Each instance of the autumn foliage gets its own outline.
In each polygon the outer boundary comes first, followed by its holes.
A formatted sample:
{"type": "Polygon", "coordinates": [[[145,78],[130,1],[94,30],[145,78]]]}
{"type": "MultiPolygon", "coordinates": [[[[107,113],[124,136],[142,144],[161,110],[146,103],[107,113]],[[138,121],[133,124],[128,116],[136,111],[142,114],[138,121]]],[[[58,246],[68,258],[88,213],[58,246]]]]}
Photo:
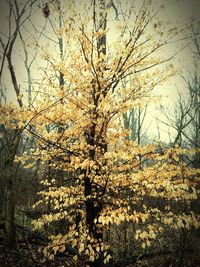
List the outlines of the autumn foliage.
{"type": "Polygon", "coordinates": [[[143,249],[150,247],[152,242],[169,227],[173,229],[188,229],[200,227],[199,217],[191,208],[192,201],[196,200],[199,192],[196,187],[199,181],[199,170],[188,166],[187,157],[191,157],[197,150],[178,147],[168,148],[151,144],[143,146],[131,139],[129,129],[124,129],[123,114],[135,107],[142,109],[151,91],[175,73],[170,58],[161,57],[163,48],[178,37],[182,30],[172,29],[158,18],[156,9],[146,0],[139,9],[130,3],[129,16],[124,23],[120,14],[117,21],[111,7],[106,1],[100,0],[91,4],[84,2],[84,11],[79,15],[73,2],[68,10],[66,23],[57,33],[64,43],[66,49],[62,58],[52,50],[44,49],[42,57],[49,63],[47,71],[48,75],[44,78],[34,103],[28,107],[1,106],[1,118],[7,128],[13,129],[16,133],[34,137],[34,147],[29,153],[17,156],[15,161],[21,163],[24,168],[35,168],[35,162],[41,161],[42,190],[39,194],[39,201],[35,204],[35,208],[42,211],[42,216],[33,222],[35,229],[49,229],[49,244],[42,249],[45,256],[51,259],[58,253],[69,252],[69,248],[74,249],[73,261],[81,260],[91,266],[102,266],[110,261],[113,253],[110,240],[106,235],[113,227],[121,225],[126,222],[137,226],[134,235],[143,249]]]}

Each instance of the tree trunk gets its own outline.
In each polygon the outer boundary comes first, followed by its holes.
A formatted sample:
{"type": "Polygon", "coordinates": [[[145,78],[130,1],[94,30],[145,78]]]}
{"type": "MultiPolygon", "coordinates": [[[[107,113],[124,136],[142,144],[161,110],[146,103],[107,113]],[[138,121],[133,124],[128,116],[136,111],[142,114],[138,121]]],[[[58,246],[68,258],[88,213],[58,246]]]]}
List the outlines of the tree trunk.
{"type": "MultiPolygon", "coordinates": [[[[99,189],[98,185],[94,185],[90,177],[90,169],[87,174],[85,171],[84,187],[84,191],[86,199],[85,203],[86,213],[86,223],[87,223],[90,235],[94,237],[94,239],[98,240],[99,244],[103,241],[103,232],[102,225],[94,223],[95,219],[99,220],[98,219],[103,208],[103,202],[101,197],[97,197],[99,193],[99,189]]],[[[88,133],[86,133],[86,138],[87,144],[93,148],[89,152],[89,159],[95,161],[96,159],[96,155],[95,146],[99,146],[103,155],[107,150],[107,146],[103,139],[103,131],[99,139],[98,135],[98,132],[96,128],[96,122],[95,122],[91,122],[91,127],[88,133]],[[98,144],[94,142],[98,139],[98,144]]],[[[106,54],[106,33],[105,33],[97,38],[97,51],[99,60],[102,56],[101,63],[97,69],[98,74],[99,78],[103,79],[105,67],[104,66],[104,57],[106,54]]],[[[98,21],[96,21],[96,16],[94,16],[94,24],[98,27],[94,30],[101,30],[105,31],[107,23],[107,17],[105,0],[98,0],[98,21]]],[[[99,92],[102,92],[103,96],[106,97],[106,92],[103,87],[99,86],[95,78],[92,83],[93,89],[93,103],[95,107],[93,111],[93,115],[94,121],[98,120],[99,114],[98,115],[99,96],[99,92]]],[[[100,252],[99,258],[94,260],[96,261],[88,263],[92,267],[104,267],[103,256],[103,252],[100,252]]],[[[96,170],[96,176],[100,175],[99,170],[96,170]]],[[[102,197],[105,194],[104,189],[101,193],[102,197]]],[[[94,1],[94,12],[96,8],[96,3],[94,1]]]]}
{"type": "Polygon", "coordinates": [[[5,183],[3,178],[1,182],[0,193],[0,221],[3,220],[4,216],[4,212],[3,209],[4,205],[5,191],[5,183]]]}
{"type": "Polygon", "coordinates": [[[11,169],[7,169],[6,172],[7,184],[5,194],[5,226],[6,240],[8,247],[12,248],[13,247],[15,246],[15,231],[14,212],[14,191],[12,177],[12,171],[11,169]]]}
{"type": "Polygon", "coordinates": [[[5,209],[5,232],[6,236],[7,244],[10,248],[15,246],[15,223],[14,219],[15,207],[14,187],[13,180],[15,175],[14,166],[14,161],[16,154],[20,141],[20,137],[21,137],[18,131],[19,130],[17,130],[13,132],[14,137],[12,143],[9,144],[8,154],[4,164],[5,170],[4,168],[5,174],[5,181],[6,185],[5,192],[5,205],[4,203],[5,209]]]}

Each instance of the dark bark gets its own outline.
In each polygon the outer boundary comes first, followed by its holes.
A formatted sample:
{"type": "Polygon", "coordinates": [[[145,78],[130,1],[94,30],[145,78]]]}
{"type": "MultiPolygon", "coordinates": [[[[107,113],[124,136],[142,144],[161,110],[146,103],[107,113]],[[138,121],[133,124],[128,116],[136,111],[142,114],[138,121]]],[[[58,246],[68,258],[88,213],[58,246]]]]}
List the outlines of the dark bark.
{"type": "Polygon", "coordinates": [[[13,141],[9,146],[8,154],[4,164],[4,171],[6,187],[5,190],[5,204],[4,202],[5,208],[4,206],[5,214],[5,231],[7,244],[10,248],[15,246],[15,221],[14,219],[15,207],[14,186],[13,181],[15,178],[14,161],[17,150],[19,145],[20,139],[20,134],[19,136],[17,129],[14,133],[15,137],[13,141]]]}
{"type": "Polygon", "coordinates": [[[15,247],[15,229],[14,212],[15,210],[14,199],[13,184],[11,170],[10,168],[8,171],[7,169],[7,175],[8,183],[6,188],[5,201],[5,226],[6,240],[8,247],[12,248],[15,247]]]}

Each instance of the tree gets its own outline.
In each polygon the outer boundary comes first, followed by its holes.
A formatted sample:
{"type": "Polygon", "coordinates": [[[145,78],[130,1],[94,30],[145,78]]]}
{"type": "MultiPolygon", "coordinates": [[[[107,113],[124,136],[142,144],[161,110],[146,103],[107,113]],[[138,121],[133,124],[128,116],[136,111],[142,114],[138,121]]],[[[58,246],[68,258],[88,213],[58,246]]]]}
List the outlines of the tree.
{"type": "MultiPolygon", "coordinates": [[[[195,168],[199,168],[200,159],[199,148],[200,142],[199,138],[200,120],[199,104],[200,104],[199,98],[200,88],[200,79],[198,74],[199,56],[199,21],[193,20],[189,38],[191,42],[190,45],[193,50],[194,58],[193,66],[192,71],[186,78],[186,73],[182,78],[186,87],[185,91],[181,88],[177,88],[178,94],[178,98],[174,105],[174,109],[172,113],[171,111],[163,106],[161,106],[162,112],[165,116],[165,120],[160,121],[174,131],[173,135],[172,133],[173,138],[170,138],[170,142],[169,146],[174,147],[196,148],[195,153],[186,155],[185,156],[187,159],[188,164],[195,168]]],[[[191,237],[185,229],[181,233],[182,242],[180,251],[181,251],[179,267],[183,265],[183,258],[185,251],[186,245],[191,237]]],[[[199,197],[192,202],[190,208],[198,213],[199,213],[199,197]]],[[[197,182],[197,188],[199,188],[199,182],[197,182]]],[[[187,203],[184,203],[186,210],[187,203]]],[[[189,66],[187,71],[189,72],[189,66]]]]}
{"type": "MultiPolygon", "coordinates": [[[[169,62],[173,55],[169,58],[160,58],[159,52],[180,33],[177,29],[165,28],[162,23],[158,21],[157,12],[151,10],[151,1],[143,1],[137,9],[131,1],[126,11],[129,17],[125,23],[121,24],[120,13],[116,22],[111,10],[118,11],[118,3],[94,0],[91,5],[87,2],[77,4],[83,9],[81,15],[76,8],[77,2],[72,2],[65,24],[58,34],[62,36],[69,47],[61,59],[57,54],[45,51],[44,57],[51,62],[42,92],[38,96],[33,107],[12,115],[23,130],[37,138],[37,150],[31,154],[31,159],[40,159],[45,167],[47,163],[52,170],[64,172],[62,184],[55,179],[43,181],[44,190],[40,192],[41,198],[36,206],[41,209],[44,213],[34,224],[36,228],[50,228],[49,243],[43,251],[51,260],[57,252],[75,253],[74,262],[80,259],[91,266],[102,266],[110,260],[112,251],[104,235],[106,229],[127,221],[134,224],[145,223],[146,228],[136,230],[135,237],[140,239],[143,247],[149,246],[151,241],[164,229],[164,224],[175,228],[198,227],[198,218],[191,211],[173,210],[173,205],[168,206],[168,199],[175,199],[181,202],[197,198],[197,193],[195,188],[196,180],[191,178],[199,172],[185,165],[182,155],[187,152],[179,148],[164,151],[162,155],[151,145],[144,147],[127,138],[128,132],[121,124],[124,113],[143,103],[151,90],[157,85],[163,82],[175,72],[169,62]],[[65,233],[56,227],[59,221],[65,221],[65,233]],[[163,200],[163,205],[156,209],[153,203],[159,198],[163,200]],[[131,75],[133,83],[123,86],[123,80],[131,75]],[[63,75],[64,85],[60,85],[55,73],[63,75]],[[115,38],[109,31],[108,24],[116,30],[115,38]],[[147,195],[152,198],[151,202],[145,200],[147,195]]],[[[7,116],[4,110],[3,123],[11,128],[13,123],[7,116]]],[[[28,158],[23,156],[20,160],[23,162],[28,158]]]]}
{"type": "MultiPolygon", "coordinates": [[[[184,97],[178,89],[178,100],[175,106],[173,114],[170,113],[169,110],[165,110],[163,106],[162,110],[167,120],[163,123],[175,130],[175,135],[171,146],[179,145],[179,146],[183,145],[187,147],[194,147],[198,149],[200,145],[199,135],[200,117],[199,107],[200,103],[199,99],[200,87],[200,78],[198,74],[199,56],[199,21],[193,22],[191,30],[191,44],[193,49],[194,57],[195,58],[191,73],[188,77],[182,76],[184,82],[186,86],[186,90],[184,92],[184,97]]],[[[197,152],[195,157],[196,157],[193,161],[193,166],[199,167],[199,153],[197,152]]]]}
{"type": "MultiPolygon", "coordinates": [[[[21,28],[25,22],[31,15],[32,7],[36,1],[27,1],[21,5],[16,1],[11,1],[11,0],[7,2],[8,8],[8,31],[5,33],[1,32],[0,42],[2,50],[2,60],[0,70],[0,81],[1,87],[5,66],[7,60],[7,64],[11,81],[17,100],[19,106],[22,110],[23,106],[22,95],[21,96],[20,86],[15,70],[13,62],[13,49],[21,28]]],[[[13,128],[6,132],[6,127],[3,126],[4,134],[7,135],[7,140],[2,144],[1,151],[6,148],[6,155],[4,155],[3,178],[2,184],[5,185],[5,192],[2,192],[4,196],[5,201],[5,230],[7,243],[11,247],[15,246],[15,219],[14,221],[15,203],[14,180],[15,178],[13,174],[14,172],[15,166],[14,162],[20,142],[21,138],[20,139],[21,130],[17,127],[13,128]]]]}

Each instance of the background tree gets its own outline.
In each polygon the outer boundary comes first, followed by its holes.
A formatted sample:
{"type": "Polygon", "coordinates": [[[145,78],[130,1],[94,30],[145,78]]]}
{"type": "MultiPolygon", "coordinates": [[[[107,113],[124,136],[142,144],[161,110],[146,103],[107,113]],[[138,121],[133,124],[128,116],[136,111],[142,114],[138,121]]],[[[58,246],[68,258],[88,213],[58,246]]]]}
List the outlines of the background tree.
{"type": "MultiPolygon", "coordinates": [[[[2,195],[4,195],[5,205],[4,212],[5,210],[5,229],[7,242],[10,247],[13,247],[15,244],[15,234],[14,211],[15,196],[14,188],[15,178],[13,174],[16,167],[14,163],[15,158],[20,142],[21,130],[17,127],[11,130],[7,131],[3,125],[3,132],[6,136],[6,139],[4,139],[1,149],[4,153],[3,160],[4,164],[1,166],[3,169],[3,180],[2,184],[6,192],[2,191],[2,195]]],[[[2,84],[2,79],[6,63],[7,63],[12,84],[15,93],[17,98],[18,104],[21,109],[23,108],[23,104],[22,97],[20,89],[20,84],[18,81],[13,62],[13,49],[21,28],[26,20],[30,19],[32,7],[35,1],[28,1],[21,5],[16,1],[10,1],[7,3],[9,12],[8,17],[8,30],[5,35],[2,31],[0,41],[2,49],[2,60],[0,70],[0,84],[2,84]]]]}
{"type": "MultiPolygon", "coordinates": [[[[192,45],[194,56],[194,64],[188,78],[182,76],[183,80],[186,85],[186,91],[183,96],[178,90],[178,97],[177,104],[176,102],[173,115],[169,110],[167,110],[163,107],[162,109],[166,119],[163,123],[170,127],[171,127],[175,130],[175,134],[173,140],[171,140],[173,146],[178,145],[182,145],[192,147],[199,148],[199,125],[200,121],[199,106],[199,77],[198,73],[199,63],[199,23],[194,21],[191,32],[191,37],[192,45]]],[[[198,152],[197,151],[193,164],[197,167],[199,166],[198,152]]]]}

